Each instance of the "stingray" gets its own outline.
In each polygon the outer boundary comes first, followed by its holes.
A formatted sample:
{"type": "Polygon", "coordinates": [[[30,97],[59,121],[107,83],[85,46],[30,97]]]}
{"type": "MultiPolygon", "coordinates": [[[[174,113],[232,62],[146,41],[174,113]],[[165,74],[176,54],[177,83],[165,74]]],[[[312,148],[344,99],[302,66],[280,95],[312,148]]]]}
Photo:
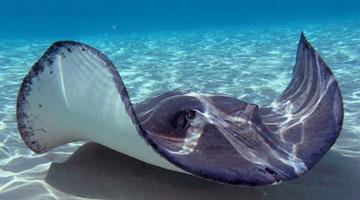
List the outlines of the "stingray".
{"type": "Polygon", "coordinates": [[[98,143],[147,163],[167,169],[185,173],[222,183],[251,186],[273,184],[296,178],[308,171],[319,161],[335,142],[339,135],[343,124],[343,105],[341,93],[335,77],[325,62],[315,50],[302,33],[298,47],[295,66],[290,84],[270,105],[262,107],[229,96],[218,94],[208,94],[177,90],[169,91],[136,104],[131,102],[126,88],[114,64],[100,51],[88,45],[72,41],[55,42],[33,66],[22,82],[17,99],[17,122],[19,131],[27,146],[36,153],[42,153],[64,144],[77,141],[90,141],[98,143]]]}

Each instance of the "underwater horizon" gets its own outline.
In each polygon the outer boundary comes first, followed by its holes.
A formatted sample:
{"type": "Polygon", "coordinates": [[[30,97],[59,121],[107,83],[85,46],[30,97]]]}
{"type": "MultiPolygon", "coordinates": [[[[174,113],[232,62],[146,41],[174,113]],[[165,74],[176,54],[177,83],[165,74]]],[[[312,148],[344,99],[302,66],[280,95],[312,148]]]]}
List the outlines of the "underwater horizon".
{"type": "Polygon", "coordinates": [[[112,0],[98,1],[76,1],[19,0],[1,2],[0,11],[0,183],[0,199],[240,199],[357,199],[360,195],[360,171],[360,57],[360,2],[355,0],[335,1],[301,1],[229,0],[223,1],[215,0],[167,1],[163,0],[119,1],[112,0]],[[286,87],[290,81],[301,31],[303,32],[331,69],[339,83],[344,102],[345,116],[342,131],[334,146],[309,172],[297,179],[277,185],[262,187],[235,187],[211,182],[151,166],[96,144],[79,142],[62,146],[43,154],[34,154],[21,139],[16,122],[16,100],[21,82],[32,66],[54,42],[68,40],[83,42],[98,49],[111,59],[120,73],[133,103],[138,103],[167,91],[178,89],[207,93],[220,93],[263,106],[269,105],[286,87]]]}

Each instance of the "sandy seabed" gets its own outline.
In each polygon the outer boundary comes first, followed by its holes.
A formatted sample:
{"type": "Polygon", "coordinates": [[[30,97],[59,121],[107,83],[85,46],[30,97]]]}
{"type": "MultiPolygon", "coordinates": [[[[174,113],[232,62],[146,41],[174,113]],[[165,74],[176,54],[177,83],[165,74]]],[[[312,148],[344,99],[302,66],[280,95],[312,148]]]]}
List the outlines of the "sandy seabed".
{"type": "Polygon", "coordinates": [[[84,36],[75,39],[93,46],[105,53],[116,65],[129,91],[132,101],[136,103],[166,91],[177,89],[227,94],[249,102],[266,105],[276,98],[285,88],[290,80],[298,41],[302,30],[333,71],[341,87],[345,105],[345,123],[341,134],[335,145],[316,166],[302,177],[279,185],[253,188],[228,186],[151,166],[94,143],[79,142],[66,145],[40,155],[35,154],[28,149],[21,139],[17,129],[15,111],[16,97],[21,81],[33,64],[57,38],[41,38],[30,40],[0,40],[0,199],[133,199],[290,199],[357,199],[360,195],[360,58],[360,20],[353,18],[323,22],[308,22],[286,25],[271,25],[259,27],[234,27],[121,35],[107,34],[84,36]]]}

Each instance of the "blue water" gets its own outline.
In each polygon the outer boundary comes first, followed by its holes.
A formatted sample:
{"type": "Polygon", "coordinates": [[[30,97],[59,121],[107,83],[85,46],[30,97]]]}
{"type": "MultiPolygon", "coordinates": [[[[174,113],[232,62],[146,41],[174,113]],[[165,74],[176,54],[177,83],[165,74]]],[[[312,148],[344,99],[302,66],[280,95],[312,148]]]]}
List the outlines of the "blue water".
{"type": "Polygon", "coordinates": [[[309,20],[320,20],[332,18],[345,17],[358,14],[360,10],[360,3],[356,0],[331,0],[327,1],[323,0],[317,1],[308,0],[298,1],[275,0],[271,1],[259,0],[177,0],[170,1],[164,0],[123,0],[119,1],[111,0],[98,1],[94,0],[87,1],[57,0],[53,1],[45,0],[15,0],[13,1],[1,1],[0,24],[0,37],[41,37],[45,36],[66,38],[99,33],[116,33],[143,32],[169,30],[188,30],[206,27],[243,26],[269,23],[274,24],[297,23],[309,20]]]}
{"type": "Polygon", "coordinates": [[[303,199],[355,199],[359,197],[360,174],[358,170],[360,165],[360,2],[355,0],[335,1],[280,1],[251,0],[239,1],[232,0],[154,1],[109,1],[75,1],[18,0],[14,1],[1,1],[0,6],[0,199],[71,199],[94,198],[119,199],[303,199]],[[80,143],[69,144],[39,156],[31,152],[21,140],[16,126],[15,109],[16,96],[22,79],[34,63],[52,43],[58,40],[77,40],[98,48],[112,60],[119,70],[134,102],[139,102],[162,92],[179,88],[192,91],[224,93],[260,105],[269,104],[287,85],[290,80],[299,36],[302,30],[333,71],[340,85],[345,105],[345,123],[340,137],[328,154],[308,173],[296,180],[269,187],[252,188],[230,187],[151,167],[99,146],[80,143]]]}

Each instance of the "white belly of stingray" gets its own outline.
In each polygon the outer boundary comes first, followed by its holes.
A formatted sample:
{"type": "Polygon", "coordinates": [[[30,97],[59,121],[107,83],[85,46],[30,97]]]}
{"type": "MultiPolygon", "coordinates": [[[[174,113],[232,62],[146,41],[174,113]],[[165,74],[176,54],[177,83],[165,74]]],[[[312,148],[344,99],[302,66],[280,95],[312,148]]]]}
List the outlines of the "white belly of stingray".
{"type": "Polygon", "coordinates": [[[112,63],[102,54],[93,48],[79,43],[69,42],[60,42],[53,45],[34,66],[23,82],[19,94],[17,105],[17,115],[20,133],[28,146],[37,153],[44,152],[52,148],[71,142],[84,140],[96,142],[132,157],[157,166],[176,171],[183,171],[159,155],[142,137],[138,132],[136,123],[129,109],[133,112],[128,95],[121,94],[124,86],[112,63]],[[128,106],[124,100],[128,100],[128,106]]]}

